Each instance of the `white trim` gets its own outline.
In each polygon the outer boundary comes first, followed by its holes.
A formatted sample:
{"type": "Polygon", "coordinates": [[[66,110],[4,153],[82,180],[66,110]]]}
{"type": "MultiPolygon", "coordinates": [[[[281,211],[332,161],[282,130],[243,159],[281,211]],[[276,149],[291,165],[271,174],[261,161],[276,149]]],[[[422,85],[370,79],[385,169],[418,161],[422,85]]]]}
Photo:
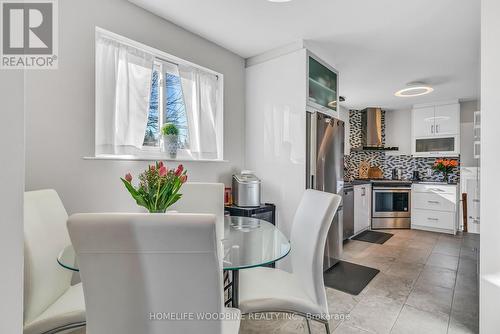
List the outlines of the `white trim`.
{"type": "Polygon", "coordinates": [[[181,158],[173,159],[168,157],[168,155],[143,156],[129,155],[111,155],[113,154],[108,155],[86,156],[82,157],[83,160],[104,160],[127,161],[170,161],[193,162],[208,162],[225,163],[229,162],[228,160],[210,159],[195,159],[181,158]]]}
{"type": "Polygon", "coordinates": [[[419,108],[431,107],[444,105],[455,104],[459,104],[459,100],[458,99],[455,99],[451,100],[439,101],[430,103],[414,104],[413,107],[414,108],[418,109],[419,108]]]}

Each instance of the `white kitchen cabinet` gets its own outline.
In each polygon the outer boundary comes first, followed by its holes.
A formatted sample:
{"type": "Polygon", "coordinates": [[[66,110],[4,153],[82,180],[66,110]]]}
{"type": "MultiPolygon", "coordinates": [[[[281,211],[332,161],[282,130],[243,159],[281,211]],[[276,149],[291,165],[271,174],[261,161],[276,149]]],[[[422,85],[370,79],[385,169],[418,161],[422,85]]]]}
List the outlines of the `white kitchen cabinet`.
{"type": "Polygon", "coordinates": [[[412,120],[414,135],[414,137],[429,137],[434,135],[434,129],[435,123],[434,119],[435,109],[433,105],[429,107],[415,108],[412,113],[412,120]]]}
{"type": "Polygon", "coordinates": [[[457,135],[460,131],[460,108],[459,104],[447,104],[445,105],[439,105],[435,106],[435,113],[434,117],[435,121],[435,135],[439,136],[448,135],[457,135]]]}
{"type": "Polygon", "coordinates": [[[416,105],[412,110],[412,155],[418,157],[441,157],[448,156],[452,157],[459,156],[460,152],[460,104],[456,101],[449,101],[443,103],[431,105],[416,105]]]}
{"type": "Polygon", "coordinates": [[[371,184],[364,184],[362,185],[355,185],[354,188],[354,234],[357,234],[361,232],[370,228],[371,224],[371,184]]]}
{"type": "Polygon", "coordinates": [[[459,204],[458,189],[458,185],[438,184],[419,184],[417,183],[412,185],[412,193],[411,228],[416,229],[455,234],[458,227],[458,210],[459,204]]]}

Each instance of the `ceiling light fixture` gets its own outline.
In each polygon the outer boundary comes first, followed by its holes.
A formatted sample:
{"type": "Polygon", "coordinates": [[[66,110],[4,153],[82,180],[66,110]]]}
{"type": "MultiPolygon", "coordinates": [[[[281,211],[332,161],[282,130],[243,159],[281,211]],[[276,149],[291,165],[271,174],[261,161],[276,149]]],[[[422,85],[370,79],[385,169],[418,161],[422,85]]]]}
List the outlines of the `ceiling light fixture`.
{"type": "Polygon", "coordinates": [[[267,0],[270,2],[280,3],[289,2],[293,0],[267,0]]]}
{"type": "Polygon", "coordinates": [[[430,93],[434,91],[432,87],[421,82],[413,82],[407,84],[408,88],[402,89],[393,94],[396,96],[401,97],[413,97],[425,95],[430,93]]]}

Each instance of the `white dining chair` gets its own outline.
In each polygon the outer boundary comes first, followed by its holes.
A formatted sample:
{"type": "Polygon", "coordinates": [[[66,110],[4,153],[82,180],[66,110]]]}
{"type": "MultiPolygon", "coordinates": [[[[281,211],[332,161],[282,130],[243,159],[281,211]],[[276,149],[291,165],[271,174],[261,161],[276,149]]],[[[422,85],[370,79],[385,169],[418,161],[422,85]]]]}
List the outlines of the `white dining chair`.
{"type": "Polygon", "coordinates": [[[84,292],[87,311],[87,334],[187,333],[232,334],[239,331],[239,310],[223,308],[222,268],[218,256],[214,215],[172,213],[162,214],[105,213],[101,214],[73,214],[68,221],[68,229],[77,255],[84,292]]]}
{"type": "Polygon", "coordinates": [[[67,213],[56,191],[52,190],[27,191],[24,196],[24,243],[25,247],[24,262],[24,334],[59,333],[67,333],[85,325],[85,308],[82,284],[71,285],[72,272],[61,267],[57,262],[57,256],[62,249],[71,244],[66,225],[67,213]]]}
{"type": "Polygon", "coordinates": [[[329,316],[326,294],[323,278],[323,258],[327,234],[333,219],[341,201],[341,196],[334,194],[313,190],[306,190],[295,213],[291,234],[291,255],[292,272],[264,267],[260,267],[240,271],[240,277],[239,308],[243,314],[254,313],[280,312],[297,314],[306,317],[308,328],[310,333],[309,317],[324,324],[326,331],[330,333],[328,320],[329,316]]]}
{"type": "Polygon", "coordinates": [[[219,183],[186,182],[179,191],[182,195],[181,199],[168,209],[182,213],[190,213],[213,214],[216,216],[216,234],[221,241],[218,248],[219,256],[222,266],[223,256],[223,249],[222,240],[224,236],[224,183],[219,183]]]}
{"type": "Polygon", "coordinates": [[[183,213],[197,213],[214,214],[216,217],[216,224],[217,234],[222,240],[224,229],[224,183],[218,183],[186,182],[181,188],[179,192],[182,196],[181,200],[180,200],[170,207],[170,209],[183,213]]]}

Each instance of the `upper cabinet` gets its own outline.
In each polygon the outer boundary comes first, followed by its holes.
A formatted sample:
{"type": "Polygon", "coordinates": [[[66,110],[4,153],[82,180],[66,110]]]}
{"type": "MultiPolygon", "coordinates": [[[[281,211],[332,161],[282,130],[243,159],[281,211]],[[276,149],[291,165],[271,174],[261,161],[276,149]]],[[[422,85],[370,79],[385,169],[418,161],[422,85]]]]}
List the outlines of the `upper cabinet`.
{"type": "Polygon", "coordinates": [[[435,135],[439,136],[448,135],[452,135],[459,134],[460,130],[460,106],[457,102],[457,104],[453,104],[439,105],[435,107],[435,135]]]}
{"type": "Polygon", "coordinates": [[[435,124],[434,117],[435,110],[434,106],[430,107],[426,107],[414,109],[412,113],[412,120],[414,135],[416,137],[426,137],[433,136],[435,124]]]}
{"type": "Polygon", "coordinates": [[[338,118],[338,75],[337,71],[322,61],[310,52],[308,52],[308,68],[308,96],[307,105],[309,111],[317,111],[325,113],[338,118]]]}
{"type": "Polygon", "coordinates": [[[449,102],[432,105],[426,105],[414,106],[412,113],[412,154],[415,156],[425,157],[434,156],[458,156],[460,153],[460,106],[458,102],[449,102]]]}

